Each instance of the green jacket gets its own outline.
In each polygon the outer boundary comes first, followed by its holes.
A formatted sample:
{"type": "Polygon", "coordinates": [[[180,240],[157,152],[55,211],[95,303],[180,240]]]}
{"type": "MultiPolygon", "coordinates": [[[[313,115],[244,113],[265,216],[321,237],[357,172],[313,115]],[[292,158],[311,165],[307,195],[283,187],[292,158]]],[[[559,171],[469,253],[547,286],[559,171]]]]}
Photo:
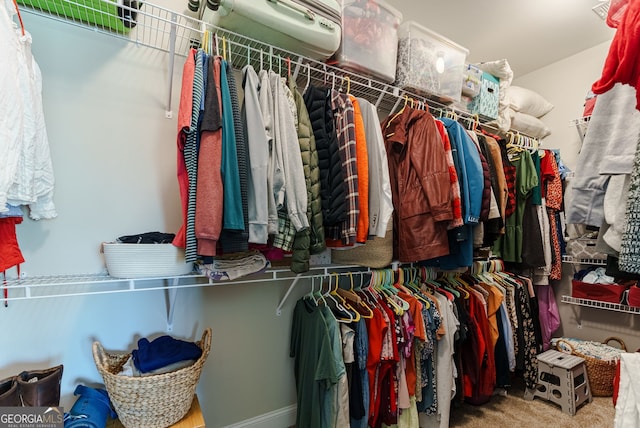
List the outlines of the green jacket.
{"type": "Polygon", "coordinates": [[[288,86],[294,98],[298,115],[297,132],[304,169],[307,193],[307,214],[310,226],[308,230],[301,231],[296,234],[293,245],[292,272],[304,272],[309,270],[309,260],[310,254],[318,254],[326,249],[322,213],[320,190],[320,170],[318,164],[318,154],[316,149],[315,140],[307,110],[303,98],[291,76],[288,80],[288,86]]]}

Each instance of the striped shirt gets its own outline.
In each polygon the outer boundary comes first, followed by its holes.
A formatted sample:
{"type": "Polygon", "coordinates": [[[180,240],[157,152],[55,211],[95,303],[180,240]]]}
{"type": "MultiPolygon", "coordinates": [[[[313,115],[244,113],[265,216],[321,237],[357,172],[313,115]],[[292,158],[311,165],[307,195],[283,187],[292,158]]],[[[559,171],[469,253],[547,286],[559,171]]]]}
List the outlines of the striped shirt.
{"type": "Polygon", "coordinates": [[[197,174],[198,152],[198,124],[204,89],[204,74],[203,67],[204,51],[199,50],[196,54],[196,62],[193,85],[191,127],[187,135],[184,151],[184,157],[188,175],[189,183],[189,188],[187,210],[186,239],[185,258],[186,262],[194,262],[197,258],[197,242],[195,232],[196,200],[197,174]]]}

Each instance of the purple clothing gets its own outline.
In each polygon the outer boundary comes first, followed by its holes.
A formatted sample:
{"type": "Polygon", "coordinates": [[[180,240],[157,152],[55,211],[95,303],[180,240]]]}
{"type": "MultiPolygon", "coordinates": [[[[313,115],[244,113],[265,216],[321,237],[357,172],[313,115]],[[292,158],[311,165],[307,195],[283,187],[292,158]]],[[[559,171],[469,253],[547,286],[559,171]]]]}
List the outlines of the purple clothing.
{"type": "Polygon", "coordinates": [[[550,285],[544,285],[542,286],[536,286],[536,295],[538,300],[539,312],[539,320],[542,334],[543,344],[543,350],[547,351],[550,347],[551,338],[553,334],[561,325],[559,310],[556,301],[553,289],[550,285]]]}

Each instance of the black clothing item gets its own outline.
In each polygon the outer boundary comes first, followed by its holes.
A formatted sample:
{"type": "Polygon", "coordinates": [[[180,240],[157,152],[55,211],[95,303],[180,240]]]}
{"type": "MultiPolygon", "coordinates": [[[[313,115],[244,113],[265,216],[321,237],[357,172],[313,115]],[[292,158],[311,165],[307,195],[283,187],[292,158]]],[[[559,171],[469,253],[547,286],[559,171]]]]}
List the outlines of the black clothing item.
{"type": "Polygon", "coordinates": [[[134,235],[127,235],[117,238],[117,243],[150,244],[159,244],[172,243],[173,239],[175,238],[175,234],[169,233],[156,232],[148,232],[140,234],[134,235]]]}
{"type": "Polygon", "coordinates": [[[325,226],[336,225],[347,219],[347,189],[344,179],[344,174],[340,156],[339,147],[329,95],[329,89],[310,86],[304,94],[303,98],[309,114],[316,145],[320,174],[322,215],[325,226]]]}

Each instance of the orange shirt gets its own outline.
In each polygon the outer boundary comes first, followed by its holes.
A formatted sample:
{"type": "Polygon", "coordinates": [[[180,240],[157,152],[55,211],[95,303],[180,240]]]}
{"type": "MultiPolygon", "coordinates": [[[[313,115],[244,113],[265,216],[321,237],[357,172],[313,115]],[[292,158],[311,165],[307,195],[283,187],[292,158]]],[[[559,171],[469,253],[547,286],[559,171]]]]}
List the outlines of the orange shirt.
{"type": "Polygon", "coordinates": [[[361,111],[358,100],[350,94],[349,96],[354,108],[354,115],[356,142],[356,156],[358,180],[359,213],[357,229],[356,242],[363,243],[367,241],[369,230],[369,187],[368,154],[365,129],[361,111]]]}

